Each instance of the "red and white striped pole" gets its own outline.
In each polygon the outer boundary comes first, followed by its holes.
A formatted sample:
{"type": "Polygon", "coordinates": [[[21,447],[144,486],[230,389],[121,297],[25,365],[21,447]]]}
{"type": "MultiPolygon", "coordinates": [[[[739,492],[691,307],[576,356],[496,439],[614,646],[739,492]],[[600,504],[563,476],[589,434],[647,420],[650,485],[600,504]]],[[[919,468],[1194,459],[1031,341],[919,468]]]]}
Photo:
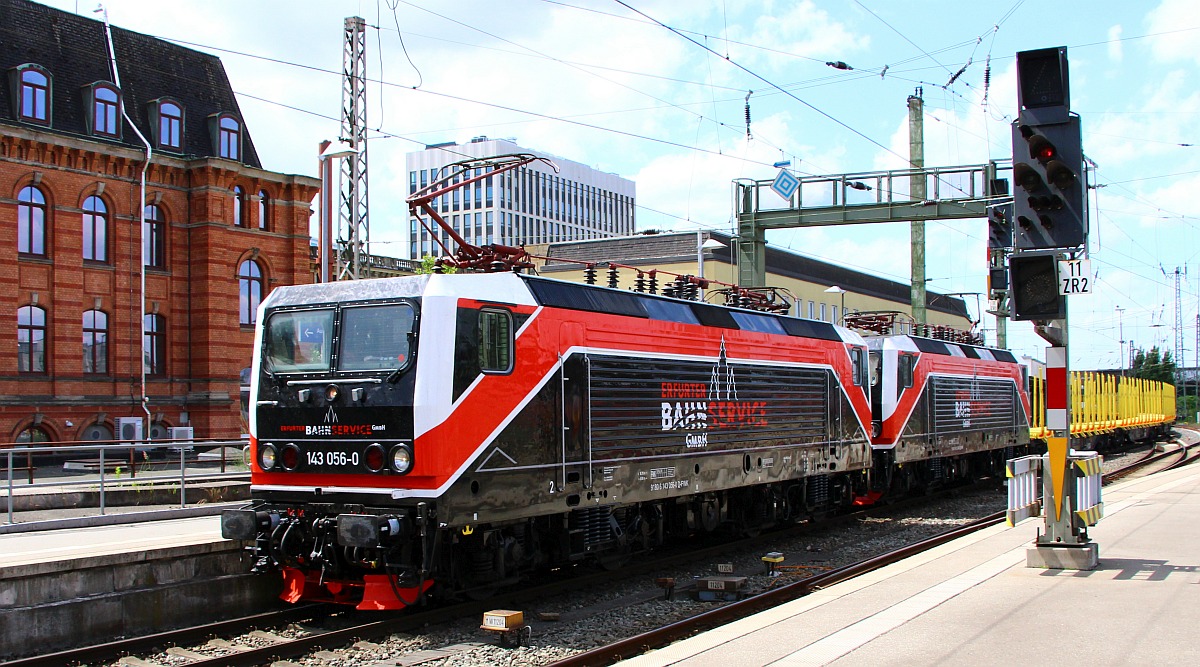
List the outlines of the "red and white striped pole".
{"type": "Polygon", "coordinates": [[[1070,432],[1070,420],[1068,350],[1065,346],[1047,347],[1046,390],[1045,400],[1046,412],[1046,426],[1052,433],[1047,442],[1053,496],[1051,500],[1054,510],[1054,522],[1060,521],[1064,502],[1064,491],[1070,432]]]}

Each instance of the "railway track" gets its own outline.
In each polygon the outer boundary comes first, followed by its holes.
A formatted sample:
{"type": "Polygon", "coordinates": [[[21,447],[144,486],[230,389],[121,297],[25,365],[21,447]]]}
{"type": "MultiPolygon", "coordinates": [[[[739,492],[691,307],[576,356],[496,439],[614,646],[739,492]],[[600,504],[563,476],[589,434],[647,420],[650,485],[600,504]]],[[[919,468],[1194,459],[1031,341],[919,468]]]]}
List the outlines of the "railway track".
{"type": "Polygon", "coordinates": [[[1167,448],[1162,451],[1152,450],[1141,459],[1119,469],[1104,474],[1105,484],[1128,477],[1144,476],[1190,464],[1200,457],[1200,435],[1193,431],[1185,430],[1191,435],[1190,442],[1180,441],[1177,447],[1167,448]]]}
{"type": "MultiPolygon", "coordinates": [[[[380,647],[370,641],[467,618],[477,619],[486,611],[502,607],[519,608],[567,591],[612,583],[614,572],[596,572],[580,576],[565,577],[479,602],[461,603],[362,621],[364,614],[346,614],[344,609],[313,605],[115,642],[4,663],[13,667],[79,664],[95,664],[131,654],[151,657],[122,661],[127,664],[209,667],[268,664],[278,660],[316,654],[332,648],[353,646],[368,655],[380,647]],[[155,654],[167,646],[183,648],[168,649],[169,660],[156,661],[155,654]],[[301,632],[286,626],[306,623],[301,632]]],[[[1002,511],[891,552],[777,586],[739,602],[725,604],[688,619],[559,661],[560,665],[604,664],[727,622],[886,565],[1003,520],[1002,511]]],[[[910,499],[740,540],[691,547],[623,568],[619,576],[630,579],[667,570],[681,563],[718,559],[735,550],[769,549],[787,538],[795,538],[814,528],[828,529],[867,520],[930,502],[929,497],[910,499]]],[[[1132,470],[1155,465],[1167,458],[1175,465],[1193,459],[1199,447],[1190,446],[1163,453],[1154,452],[1106,476],[1106,481],[1130,474],[1132,470]],[[1179,451],[1193,451],[1192,458],[1180,455],[1179,451]]],[[[456,646],[461,651],[472,650],[473,644],[456,646]]],[[[451,655],[455,645],[440,650],[451,655]]]]}
{"type": "MultiPolygon", "coordinates": [[[[563,572],[550,581],[492,597],[482,601],[451,604],[399,614],[369,614],[326,605],[311,605],[79,648],[4,663],[5,667],[45,667],[78,664],[92,665],[126,656],[150,656],[123,660],[126,665],[208,667],[269,664],[277,660],[302,656],[333,647],[342,647],[466,618],[478,619],[486,611],[502,607],[519,608],[572,590],[611,586],[615,576],[629,580],[655,575],[690,562],[721,560],[736,551],[771,550],[783,540],[798,538],[815,530],[835,530],[851,524],[925,505],[949,494],[961,493],[963,489],[949,489],[936,494],[916,497],[804,523],[750,537],[695,542],[656,552],[654,558],[625,565],[619,571],[563,572]],[[170,660],[156,660],[153,656],[165,647],[169,647],[170,660]],[[303,633],[285,629],[303,622],[303,633]]],[[[984,480],[979,486],[996,486],[995,480],[984,480]]],[[[653,597],[663,596],[660,590],[653,597]]]]}
{"type": "MultiPolygon", "coordinates": [[[[1004,521],[1006,513],[1002,511],[981,518],[966,525],[948,530],[938,535],[871,558],[802,579],[778,588],[645,633],[571,656],[553,663],[551,667],[587,667],[605,665],[663,647],[673,642],[740,619],[806,595],[821,589],[873,571],[1004,521]]],[[[1108,484],[1140,472],[1151,474],[1189,464],[1200,458],[1200,442],[1182,443],[1178,448],[1160,453],[1152,450],[1145,456],[1104,475],[1104,483],[1108,484]]],[[[1193,432],[1194,440],[1200,440],[1200,435],[1193,432]]]]}
{"type": "Polygon", "coordinates": [[[554,663],[552,667],[586,667],[594,665],[606,665],[657,648],[686,637],[745,617],[809,594],[819,589],[859,576],[1003,521],[1006,513],[998,512],[936,536],[879,556],[812,576],[749,598],[722,606],[686,620],[671,624],[650,632],[572,656],[554,663]]]}

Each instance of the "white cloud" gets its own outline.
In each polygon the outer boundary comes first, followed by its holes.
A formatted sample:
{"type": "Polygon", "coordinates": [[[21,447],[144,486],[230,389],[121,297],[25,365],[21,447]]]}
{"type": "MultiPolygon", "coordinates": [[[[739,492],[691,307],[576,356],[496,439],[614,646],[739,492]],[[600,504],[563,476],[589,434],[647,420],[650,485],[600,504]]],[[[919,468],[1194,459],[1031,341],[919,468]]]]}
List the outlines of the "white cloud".
{"type": "Polygon", "coordinates": [[[737,45],[730,46],[730,55],[747,66],[789,66],[795,62],[795,56],[834,60],[853,60],[852,56],[866,48],[870,42],[869,36],[852,32],[844,22],[834,19],[827,10],[820,9],[810,0],[805,0],[785,7],[776,7],[774,11],[763,11],[748,28],[735,27],[730,33],[734,39],[776,51],[751,50],[737,45]]]}
{"type": "Polygon", "coordinates": [[[1123,43],[1121,40],[1123,30],[1121,25],[1117,24],[1109,28],[1108,35],[1108,42],[1107,46],[1109,59],[1115,63],[1122,63],[1124,54],[1123,51],[1123,43]]]}
{"type": "Polygon", "coordinates": [[[1147,33],[1154,35],[1151,39],[1153,53],[1161,61],[1170,63],[1183,61],[1200,64],[1200,49],[1196,48],[1197,30],[1200,25],[1200,5],[1192,0],[1164,0],[1146,15],[1147,33]]]}

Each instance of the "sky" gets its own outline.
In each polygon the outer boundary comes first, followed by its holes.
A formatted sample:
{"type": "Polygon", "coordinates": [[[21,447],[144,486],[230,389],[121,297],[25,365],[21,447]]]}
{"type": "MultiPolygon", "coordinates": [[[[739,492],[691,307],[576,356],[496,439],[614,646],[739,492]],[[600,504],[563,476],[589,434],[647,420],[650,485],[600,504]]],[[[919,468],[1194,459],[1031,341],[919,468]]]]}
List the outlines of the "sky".
{"type": "MultiPolygon", "coordinates": [[[[1200,187],[1200,13],[1196,0],[1049,2],[1042,0],[860,0],[826,1],[617,0],[321,0],[107,0],[111,23],[221,56],[263,165],[270,170],[317,176],[317,144],[339,134],[344,17],[361,16],[367,22],[370,236],[372,253],[403,257],[406,251],[405,154],[429,144],[485,136],[515,139],[522,146],[575,160],[636,181],[638,229],[734,231],[731,195],[734,179],[773,179],[782,159],[800,176],[905,168],[908,154],[907,98],[920,88],[925,107],[925,166],[975,165],[1011,158],[1011,123],[1017,114],[1015,52],[1066,45],[1070,64],[1071,110],[1081,117],[1085,153],[1093,163],[1089,249],[1096,291],[1070,297],[1070,365],[1077,370],[1120,367],[1130,347],[1172,349],[1181,333],[1185,365],[1196,366],[1200,296],[1200,225],[1190,205],[1200,187]],[[1176,329],[1176,270],[1182,326],[1176,329]],[[748,93],[751,116],[749,138],[744,115],[748,93]]],[[[906,283],[910,274],[908,223],[768,231],[768,244],[906,283]]],[[[986,220],[929,222],[926,270],[931,291],[963,294],[973,318],[986,308],[986,220]]],[[[1009,322],[1008,343],[1015,353],[1044,359],[1046,345],[1026,322],[1009,322]]],[[[95,1],[45,0],[50,5],[94,17],[95,1]]],[[[994,343],[995,319],[984,313],[979,328],[994,343]]]]}

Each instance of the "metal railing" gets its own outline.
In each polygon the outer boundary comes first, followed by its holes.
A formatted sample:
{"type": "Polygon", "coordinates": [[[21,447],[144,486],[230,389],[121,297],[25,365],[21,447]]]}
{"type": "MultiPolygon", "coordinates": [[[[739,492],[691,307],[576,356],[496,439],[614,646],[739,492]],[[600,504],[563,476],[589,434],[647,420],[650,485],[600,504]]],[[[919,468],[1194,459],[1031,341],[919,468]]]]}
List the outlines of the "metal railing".
{"type": "Polygon", "coordinates": [[[1080,521],[1089,526],[1095,525],[1103,516],[1102,490],[1103,482],[1103,457],[1095,452],[1081,451],[1073,452],[1070,458],[1075,479],[1074,510],[1080,521]]]}
{"type": "Polygon", "coordinates": [[[156,488],[179,489],[179,507],[187,507],[187,489],[207,482],[249,479],[249,471],[245,458],[246,440],[218,441],[180,441],[160,440],[144,443],[66,444],[58,443],[34,446],[16,445],[0,449],[6,472],[7,523],[13,524],[17,476],[28,479],[18,489],[44,489],[98,491],[98,513],[104,515],[108,507],[107,496],[110,491],[132,489],[140,491],[156,488]],[[51,458],[55,461],[65,460],[58,471],[46,472],[60,466],[34,466],[35,458],[51,458]],[[240,454],[228,455],[228,449],[236,449],[240,454]],[[218,453],[204,455],[198,454],[201,450],[218,453]]]}
{"type": "MultiPolygon", "coordinates": [[[[1049,467],[1049,455],[1031,455],[1009,460],[1006,464],[1006,472],[1008,492],[1007,523],[1011,527],[1028,518],[1041,516],[1045,498],[1052,494],[1050,476],[1043,474],[1049,467]]],[[[1084,526],[1094,526],[1103,516],[1102,488],[1103,484],[1103,457],[1094,451],[1072,451],[1068,458],[1067,483],[1074,486],[1069,492],[1069,509],[1084,526]]]]}
{"type": "Polygon", "coordinates": [[[1006,464],[1006,471],[1008,495],[1008,503],[1006,515],[1006,524],[1011,527],[1028,518],[1041,516],[1042,455],[1031,455],[1008,460],[1006,464]]]}
{"type": "Polygon", "coordinates": [[[797,178],[799,184],[791,198],[784,200],[772,190],[773,178],[738,183],[744,188],[751,190],[752,196],[747,199],[744,195],[737,198],[737,215],[774,210],[787,209],[909,205],[915,203],[972,201],[987,197],[986,182],[991,169],[995,168],[991,163],[974,165],[931,167],[825,175],[802,176],[797,178]],[[919,200],[912,197],[910,190],[913,179],[924,180],[927,196],[919,200]]]}

